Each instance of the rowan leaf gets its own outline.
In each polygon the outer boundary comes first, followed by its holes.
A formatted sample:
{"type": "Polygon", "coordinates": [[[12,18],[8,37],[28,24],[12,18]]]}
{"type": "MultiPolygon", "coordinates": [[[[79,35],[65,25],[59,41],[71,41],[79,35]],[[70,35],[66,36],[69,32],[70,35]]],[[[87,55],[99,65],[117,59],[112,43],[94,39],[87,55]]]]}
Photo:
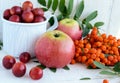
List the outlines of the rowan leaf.
{"type": "Polygon", "coordinates": [[[58,6],[58,0],[53,0],[52,9],[54,12],[55,12],[58,6]]]}
{"type": "Polygon", "coordinates": [[[48,0],[48,3],[47,8],[49,9],[50,8],[52,4],[52,0],[48,0]]]}
{"type": "Polygon", "coordinates": [[[39,3],[44,6],[46,6],[46,1],[44,0],[38,0],[38,4],[39,3]]]}
{"type": "Polygon", "coordinates": [[[116,75],[116,73],[111,71],[107,71],[106,70],[99,72],[100,74],[109,75],[116,75]]]}
{"type": "Polygon", "coordinates": [[[73,0],[69,0],[68,9],[67,10],[67,14],[70,15],[72,11],[73,7],[73,0]]]}
{"type": "Polygon", "coordinates": [[[80,18],[81,15],[84,9],[84,0],[82,0],[76,9],[76,12],[74,18],[77,19],[75,18],[80,18]]]}
{"type": "Polygon", "coordinates": [[[87,23],[88,22],[92,20],[97,17],[97,11],[95,11],[93,12],[84,19],[87,23]]]}
{"type": "Polygon", "coordinates": [[[104,23],[102,22],[97,22],[93,25],[96,27],[98,27],[104,25],[104,23]]]}

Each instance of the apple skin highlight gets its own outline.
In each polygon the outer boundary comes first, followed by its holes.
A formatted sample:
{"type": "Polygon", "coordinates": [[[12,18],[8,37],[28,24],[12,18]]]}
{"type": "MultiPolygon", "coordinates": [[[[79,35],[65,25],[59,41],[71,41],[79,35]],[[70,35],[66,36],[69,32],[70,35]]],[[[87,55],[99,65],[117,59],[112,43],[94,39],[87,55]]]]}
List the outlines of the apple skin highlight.
{"type": "Polygon", "coordinates": [[[40,37],[36,43],[35,48],[35,50],[36,56],[40,63],[41,63],[47,67],[57,68],[61,68],[65,66],[70,63],[72,58],[73,58],[75,51],[75,47],[73,42],[71,38],[66,34],[60,31],[56,30],[55,31],[51,31],[47,32],[40,37]],[[60,35],[57,37],[55,37],[55,33],[56,34],[60,35]]]}
{"type": "Polygon", "coordinates": [[[62,20],[59,22],[59,24],[57,30],[60,30],[64,32],[70,36],[73,40],[77,40],[82,38],[82,31],[79,26],[78,22],[73,19],[69,19],[67,18],[62,20]]]}

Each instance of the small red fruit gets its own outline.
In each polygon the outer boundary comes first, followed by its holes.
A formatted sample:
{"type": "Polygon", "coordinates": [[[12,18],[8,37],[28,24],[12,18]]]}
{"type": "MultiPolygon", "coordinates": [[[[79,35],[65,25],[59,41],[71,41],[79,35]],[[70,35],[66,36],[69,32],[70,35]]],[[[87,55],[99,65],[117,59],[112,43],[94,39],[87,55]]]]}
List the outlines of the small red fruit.
{"type": "Polygon", "coordinates": [[[25,1],[22,5],[22,9],[25,10],[29,8],[32,9],[33,7],[33,6],[32,2],[28,1],[25,1]]]}
{"type": "Polygon", "coordinates": [[[25,63],[29,62],[30,58],[31,60],[31,56],[28,52],[24,52],[20,54],[19,59],[21,62],[25,63]]]}
{"type": "Polygon", "coordinates": [[[24,11],[22,15],[22,17],[23,21],[27,23],[31,23],[33,21],[34,17],[33,13],[30,11],[24,11]]]}
{"type": "Polygon", "coordinates": [[[39,8],[34,8],[33,11],[32,11],[35,16],[39,16],[37,15],[41,16],[44,16],[44,12],[43,9],[39,8]]]}
{"type": "Polygon", "coordinates": [[[29,75],[33,80],[37,80],[41,78],[42,78],[43,74],[43,70],[41,68],[37,67],[34,67],[30,70],[29,75]]]}
{"type": "Polygon", "coordinates": [[[16,62],[18,63],[15,63],[12,69],[12,73],[17,77],[21,77],[24,76],[25,72],[26,74],[26,65],[25,64],[21,62],[16,62]]]}
{"type": "Polygon", "coordinates": [[[39,16],[35,16],[33,23],[34,21],[34,23],[41,22],[45,21],[45,17],[39,16]]]}
{"type": "Polygon", "coordinates": [[[16,15],[14,14],[18,15],[21,15],[22,11],[22,8],[18,6],[13,6],[10,10],[11,15],[16,15]]]}
{"type": "Polygon", "coordinates": [[[11,15],[10,13],[10,9],[6,9],[3,14],[3,17],[8,20],[11,15]]]}
{"type": "Polygon", "coordinates": [[[20,22],[20,17],[17,15],[12,15],[9,19],[9,21],[16,22],[20,22]]]}
{"type": "Polygon", "coordinates": [[[14,57],[10,55],[6,55],[3,59],[2,62],[3,66],[7,69],[11,69],[16,62],[16,61],[14,57]]]}

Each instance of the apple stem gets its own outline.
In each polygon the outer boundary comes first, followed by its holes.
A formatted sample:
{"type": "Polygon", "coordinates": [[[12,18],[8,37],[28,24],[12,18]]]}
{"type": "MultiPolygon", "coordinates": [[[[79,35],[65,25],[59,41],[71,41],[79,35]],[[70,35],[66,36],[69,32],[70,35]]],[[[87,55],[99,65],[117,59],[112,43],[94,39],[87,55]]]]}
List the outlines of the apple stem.
{"type": "Polygon", "coordinates": [[[53,36],[58,37],[61,35],[57,33],[53,36]]]}

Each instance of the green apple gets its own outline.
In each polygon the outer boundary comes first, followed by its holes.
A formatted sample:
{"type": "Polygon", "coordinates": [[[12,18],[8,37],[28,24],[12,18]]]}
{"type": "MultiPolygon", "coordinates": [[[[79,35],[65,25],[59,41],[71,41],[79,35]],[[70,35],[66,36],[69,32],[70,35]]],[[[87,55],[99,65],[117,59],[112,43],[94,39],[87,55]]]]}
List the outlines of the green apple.
{"type": "Polygon", "coordinates": [[[81,39],[82,37],[82,31],[79,26],[79,24],[76,20],[68,18],[64,18],[66,19],[63,19],[60,21],[59,22],[57,30],[60,30],[64,32],[70,36],[73,40],[81,39]]]}
{"type": "Polygon", "coordinates": [[[55,31],[49,31],[44,33],[37,41],[35,47],[35,51],[36,57],[39,61],[39,62],[48,67],[57,68],[61,68],[65,66],[70,63],[72,58],[74,57],[75,51],[75,46],[73,41],[68,35],[63,32],[58,30],[53,30],[55,31]]]}

